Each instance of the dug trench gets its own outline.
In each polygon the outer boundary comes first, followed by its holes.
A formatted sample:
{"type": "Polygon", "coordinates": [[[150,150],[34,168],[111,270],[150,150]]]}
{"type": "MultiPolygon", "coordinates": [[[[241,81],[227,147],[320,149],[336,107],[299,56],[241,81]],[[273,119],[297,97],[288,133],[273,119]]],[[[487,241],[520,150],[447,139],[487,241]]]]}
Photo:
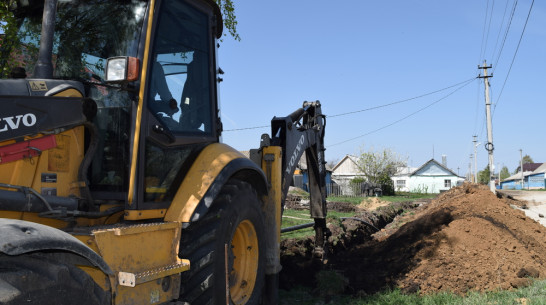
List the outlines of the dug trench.
{"type": "Polygon", "coordinates": [[[528,285],[531,278],[546,278],[546,228],[524,215],[522,211],[513,207],[522,203],[506,198],[499,198],[486,187],[473,184],[466,184],[441,194],[432,201],[418,206],[411,202],[393,204],[370,211],[355,210],[355,219],[329,219],[328,226],[332,233],[328,240],[327,258],[323,261],[313,256],[313,238],[283,240],[281,244],[281,262],[283,266],[280,276],[280,288],[287,290],[299,286],[305,286],[317,291],[317,275],[324,270],[333,271],[345,280],[344,289],[335,293],[362,295],[371,294],[387,289],[398,288],[404,292],[426,294],[441,291],[449,291],[460,294],[470,291],[485,291],[516,288],[528,285]]]}

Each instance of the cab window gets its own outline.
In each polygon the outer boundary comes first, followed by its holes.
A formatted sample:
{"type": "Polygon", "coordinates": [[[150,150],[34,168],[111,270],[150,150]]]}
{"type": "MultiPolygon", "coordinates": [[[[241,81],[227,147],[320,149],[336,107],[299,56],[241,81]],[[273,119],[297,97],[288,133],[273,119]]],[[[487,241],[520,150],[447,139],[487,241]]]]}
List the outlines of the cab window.
{"type": "Polygon", "coordinates": [[[148,108],[158,121],[173,134],[183,134],[205,136],[212,136],[213,110],[211,96],[210,41],[208,15],[184,2],[174,1],[163,1],[164,5],[161,7],[153,46],[148,95],[148,108]]]}

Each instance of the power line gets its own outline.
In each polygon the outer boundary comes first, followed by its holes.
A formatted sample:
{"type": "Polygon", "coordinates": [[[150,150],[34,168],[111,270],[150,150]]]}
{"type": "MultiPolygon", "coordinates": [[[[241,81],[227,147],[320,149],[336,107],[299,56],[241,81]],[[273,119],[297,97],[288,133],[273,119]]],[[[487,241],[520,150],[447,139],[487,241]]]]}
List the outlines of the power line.
{"type": "Polygon", "coordinates": [[[518,44],[514,53],[514,55],[505,79],[500,91],[498,98],[497,96],[497,101],[493,110],[493,114],[499,102],[500,98],[502,94],[508,78],[510,73],[517,54],[528,22],[534,4],[534,0],[533,0],[529,9],[529,10],[523,29],[519,39],[518,44]]]}
{"type": "MultiPolygon", "coordinates": [[[[328,115],[327,118],[329,118],[347,115],[362,112],[381,108],[401,103],[416,99],[446,90],[475,79],[475,77],[472,78],[447,87],[431,92],[414,97],[403,100],[382,105],[376,106],[370,108],[354,111],[332,115],[328,115]]],[[[259,126],[243,128],[223,130],[225,132],[239,131],[257,129],[265,128],[269,128],[269,125],[265,125],[263,126],[259,126]]]]}
{"type": "Polygon", "coordinates": [[[464,84],[448,94],[443,97],[424,107],[410,114],[405,116],[400,119],[393,122],[384,126],[368,132],[364,134],[336,143],[327,146],[327,148],[330,147],[335,146],[366,136],[384,129],[402,121],[428,108],[436,104],[445,99],[466,86],[476,79],[478,78],[473,78],[469,80],[464,84]]]}
{"type": "Polygon", "coordinates": [[[510,18],[504,35],[500,50],[499,51],[497,58],[494,63],[493,66],[494,67],[492,71],[494,72],[502,53],[511,25],[515,12],[518,2],[518,0],[515,0],[512,9],[510,18]]]}
{"type": "Polygon", "coordinates": [[[484,53],[484,57],[487,50],[487,44],[488,44],[490,28],[493,14],[495,1],[494,0],[492,1],[491,12],[489,18],[488,28],[487,31],[485,44],[484,53]]]}
{"type": "Polygon", "coordinates": [[[269,125],[265,125],[263,126],[257,126],[253,127],[241,128],[236,129],[222,130],[225,132],[237,131],[248,130],[255,129],[268,128],[271,126],[269,125]]]}
{"type": "Polygon", "coordinates": [[[482,32],[482,39],[480,53],[480,57],[478,61],[482,61],[481,60],[485,51],[484,50],[484,45],[486,45],[486,37],[485,39],[486,29],[487,19],[489,12],[489,0],[487,0],[486,5],[486,12],[485,16],[484,21],[482,32]]]}
{"type": "Polygon", "coordinates": [[[390,103],[359,110],[348,112],[332,115],[327,115],[328,118],[338,117],[341,116],[358,113],[377,109],[382,108],[409,101],[420,98],[440,92],[454,87],[459,85],[470,81],[475,79],[475,77],[466,80],[450,86],[431,92],[410,98],[390,103]]]}
{"type": "Polygon", "coordinates": [[[506,0],[506,2],[502,19],[500,23],[499,31],[498,32],[496,41],[495,45],[493,49],[493,54],[492,52],[493,59],[497,49],[497,48],[501,34],[504,25],[504,21],[506,16],[509,0],[506,0]]]}

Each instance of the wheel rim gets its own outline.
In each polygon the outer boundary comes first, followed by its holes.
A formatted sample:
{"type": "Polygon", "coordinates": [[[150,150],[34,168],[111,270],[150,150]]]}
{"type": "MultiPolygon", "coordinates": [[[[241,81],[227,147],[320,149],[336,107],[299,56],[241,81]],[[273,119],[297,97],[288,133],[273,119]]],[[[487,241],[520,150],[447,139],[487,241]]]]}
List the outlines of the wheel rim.
{"type": "Polygon", "coordinates": [[[232,302],[237,305],[246,303],[252,294],[256,281],[259,257],[259,251],[257,234],[253,224],[248,220],[243,220],[237,227],[234,233],[231,243],[232,265],[230,273],[230,294],[232,302]]]}

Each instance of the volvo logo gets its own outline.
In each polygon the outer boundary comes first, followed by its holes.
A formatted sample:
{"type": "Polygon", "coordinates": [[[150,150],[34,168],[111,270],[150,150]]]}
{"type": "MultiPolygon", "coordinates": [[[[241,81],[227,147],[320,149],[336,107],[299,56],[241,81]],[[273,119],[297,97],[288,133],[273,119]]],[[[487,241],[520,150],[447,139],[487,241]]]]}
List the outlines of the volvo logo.
{"type": "Polygon", "coordinates": [[[297,144],[296,148],[293,153],[289,161],[288,165],[285,170],[286,174],[290,175],[291,173],[291,171],[295,165],[297,159],[302,149],[302,145],[304,144],[305,140],[304,135],[302,134],[297,144]]]}
{"type": "Polygon", "coordinates": [[[25,126],[26,127],[31,127],[35,125],[37,121],[37,119],[35,115],[31,113],[26,113],[28,114],[12,116],[1,118],[0,119],[0,132],[4,132],[10,130],[14,130],[18,129],[21,125],[21,124],[25,126]]]}

